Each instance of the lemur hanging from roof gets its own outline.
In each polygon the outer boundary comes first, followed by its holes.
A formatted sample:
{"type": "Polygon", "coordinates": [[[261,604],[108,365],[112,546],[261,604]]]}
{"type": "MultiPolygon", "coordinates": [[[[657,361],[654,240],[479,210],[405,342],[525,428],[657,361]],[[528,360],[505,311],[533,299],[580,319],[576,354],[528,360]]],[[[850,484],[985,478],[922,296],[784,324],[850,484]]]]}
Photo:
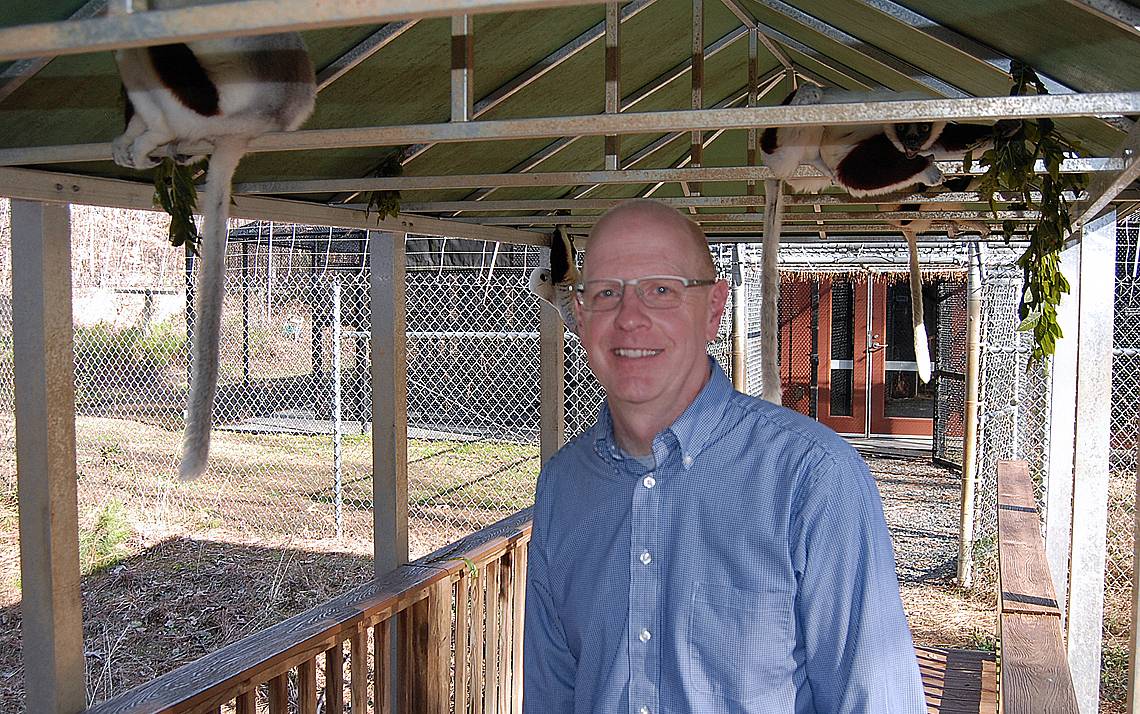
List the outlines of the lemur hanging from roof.
{"type": "MultiPolygon", "coordinates": [[[[213,403],[217,385],[219,335],[224,292],[224,263],[232,177],[251,140],[267,132],[296,130],[314,109],[316,90],[313,68],[299,34],[291,33],[198,41],[114,51],[127,98],[127,130],[113,142],[114,162],[129,168],[144,169],[156,166],[164,155],[186,164],[194,158],[181,155],[185,147],[203,143],[213,144],[201,211],[203,216],[202,263],[198,282],[192,375],[180,472],[182,479],[197,478],[206,468],[209,448],[213,403]]],[[[150,0],[151,10],[172,9],[201,3],[194,0],[150,0]]],[[[110,13],[123,12],[127,1],[110,2],[110,13]]]]}
{"type": "Polygon", "coordinates": [[[574,334],[578,334],[578,325],[573,311],[574,287],[580,279],[573,242],[564,226],[557,226],[551,237],[549,268],[540,267],[533,270],[529,277],[529,286],[532,293],[556,308],[567,328],[574,334]]]}
{"type": "MultiPolygon", "coordinates": [[[[834,185],[857,197],[884,195],[916,187],[941,185],[944,178],[934,161],[960,159],[970,152],[980,152],[992,144],[993,126],[936,121],[848,126],[815,126],[768,128],[763,132],[760,144],[764,162],[778,178],[765,182],[766,200],[762,287],[764,298],[761,317],[762,377],[765,398],[779,402],[779,375],[776,357],[778,292],[779,288],[775,257],[778,247],[783,211],[782,182],[797,191],[818,191],[834,185]],[[816,167],[824,176],[820,178],[791,178],[800,164],[816,167]]],[[[897,222],[907,240],[910,257],[910,281],[915,353],[920,380],[930,381],[931,368],[926,331],[924,327],[921,282],[917,250],[917,233],[930,227],[928,222],[897,222]]],[[[784,99],[784,105],[885,101],[925,97],[882,90],[870,92],[849,92],[806,85],[784,99]]]]}

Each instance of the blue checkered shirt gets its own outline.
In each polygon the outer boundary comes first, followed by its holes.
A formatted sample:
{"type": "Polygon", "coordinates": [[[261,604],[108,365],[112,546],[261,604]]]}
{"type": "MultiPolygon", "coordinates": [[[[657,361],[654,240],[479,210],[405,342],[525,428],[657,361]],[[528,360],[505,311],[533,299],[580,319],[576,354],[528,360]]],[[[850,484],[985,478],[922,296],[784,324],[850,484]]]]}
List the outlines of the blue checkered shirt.
{"type": "Polygon", "coordinates": [[[721,369],[712,360],[711,378],[688,409],[652,442],[656,465],[652,470],[617,449],[608,410],[604,405],[594,426],[561,449],[540,473],[529,553],[524,645],[524,711],[529,714],[586,713],[869,713],[918,714],[927,711],[915,653],[901,604],[892,550],[877,489],[863,460],[831,430],[790,410],[735,392],[721,369]]]}

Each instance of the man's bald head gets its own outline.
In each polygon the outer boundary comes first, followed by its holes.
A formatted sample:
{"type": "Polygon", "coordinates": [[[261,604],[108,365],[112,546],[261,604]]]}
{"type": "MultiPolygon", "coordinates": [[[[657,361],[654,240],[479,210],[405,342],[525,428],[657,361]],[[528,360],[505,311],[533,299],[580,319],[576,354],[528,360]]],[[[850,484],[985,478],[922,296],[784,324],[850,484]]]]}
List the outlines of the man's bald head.
{"type": "Polygon", "coordinates": [[[596,248],[603,242],[622,239],[622,235],[636,228],[650,228],[661,235],[661,248],[668,250],[680,250],[689,254],[684,258],[694,271],[682,277],[709,279],[717,277],[709,249],[707,238],[697,224],[681,215],[678,211],[663,204],[649,199],[632,199],[622,203],[606,212],[593,227],[590,233],[586,249],[585,272],[589,273],[591,252],[598,254],[596,248]]]}

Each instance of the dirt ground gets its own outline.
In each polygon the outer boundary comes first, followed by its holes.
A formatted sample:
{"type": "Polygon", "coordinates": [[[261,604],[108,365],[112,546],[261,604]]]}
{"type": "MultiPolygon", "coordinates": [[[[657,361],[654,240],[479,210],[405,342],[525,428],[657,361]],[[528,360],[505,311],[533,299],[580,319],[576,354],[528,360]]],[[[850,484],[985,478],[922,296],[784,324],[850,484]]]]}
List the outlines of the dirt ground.
{"type": "MultiPolygon", "coordinates": [[[[250,514],[265,516],[292,501],[285,480],[278,479],[268,489],[249,482],[218,482],[210,490],[231,485],[233,498],[166,499],[163,519],[153,512],[154,499],[123,499],[122,513],[81,507],[81,512],[103,514],[82,519],[84,533],[112,531],[116,522],[123,530],[104,553],[95,547],[96,561],[82,580],[89,701],[101,701],[326,600],[372,577],[371,542],[355,528],[342,539],[260,532],[248,527],[250,514]],[[178,506],[185,517],[171,517],[178,506]]],[[[893,535],[902,594],[916,643],[969,647],[993,647],[993,603],[953,586],[957,552],[957,476],[924,462],[868,458],[881,490],[886,516],[893,535]]],[[[499,485],[500,497],[489,509],[473,506],[477,501],[463,496],[474,490],[495,491],[495,479],[507,474],[515,485],[524,473],[535,474],[537,463],[525,448],[508,446],[496,457],[492,445],[421,444],[409,456],[410,470],[433,464],[414,488],[413,548],[424,552],[517,509],[529,496],[527,490],[499,485]],[[482,464],[483,472],[461,477],[458,470],[464,462],[482,464]]],[[[19,571],[14,477],[0,481],[0,712],[24,711],[20,646],[19,571]]],[[[107,489],[125,488],[123,479],[138,479],[139,470],[122,466],[139,454],[118,452],[97,439],[80,443],[81,498],[106,500],[107,489]]],[[[221,438],[218,453],[223,460],[259,453],[265,444],[245,444],[221,438]]],[[[127,433],[116,442],[138,450],[138,435],[127,433]]],[[[366,522],[367,504],[359,503],[355,518],[366,522]]],[[[131,482],[135,492],[146,492],[150,485],[131,482]]],[[[2,463],[5,475],[14,472],[13,463],[2,463]]],[[[156,455],[174,446],[158,443],[156,455]]],[[[294,450],[293,468],[304,460],[294,450]]],[[[322,516],[313,509],[309,526],[322,516]]],[[[101,422],[100,429],[121,428],[101,422]]],[[[296,496],[298,508],[307,501],[296,496]]]]}

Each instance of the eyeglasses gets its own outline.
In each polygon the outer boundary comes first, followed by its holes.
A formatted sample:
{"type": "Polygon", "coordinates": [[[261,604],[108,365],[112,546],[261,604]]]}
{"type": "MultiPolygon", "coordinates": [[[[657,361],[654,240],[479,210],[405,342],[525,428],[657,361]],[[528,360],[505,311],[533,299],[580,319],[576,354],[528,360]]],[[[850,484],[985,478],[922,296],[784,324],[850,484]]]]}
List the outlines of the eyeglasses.
{"type": "Polygon", "coordinates": [[[578,304],[586,311],[609,311],[617,308],[623,299],[626,286],[635,288],[636,293],[646,307],[660,309],[676,307],[681,304],[683,289],[688,288],[715,285],[716,279],[689,279],[678,276],[657,275],[628,280],[614,279],[589,280],[574,286],[578,304]]]}

